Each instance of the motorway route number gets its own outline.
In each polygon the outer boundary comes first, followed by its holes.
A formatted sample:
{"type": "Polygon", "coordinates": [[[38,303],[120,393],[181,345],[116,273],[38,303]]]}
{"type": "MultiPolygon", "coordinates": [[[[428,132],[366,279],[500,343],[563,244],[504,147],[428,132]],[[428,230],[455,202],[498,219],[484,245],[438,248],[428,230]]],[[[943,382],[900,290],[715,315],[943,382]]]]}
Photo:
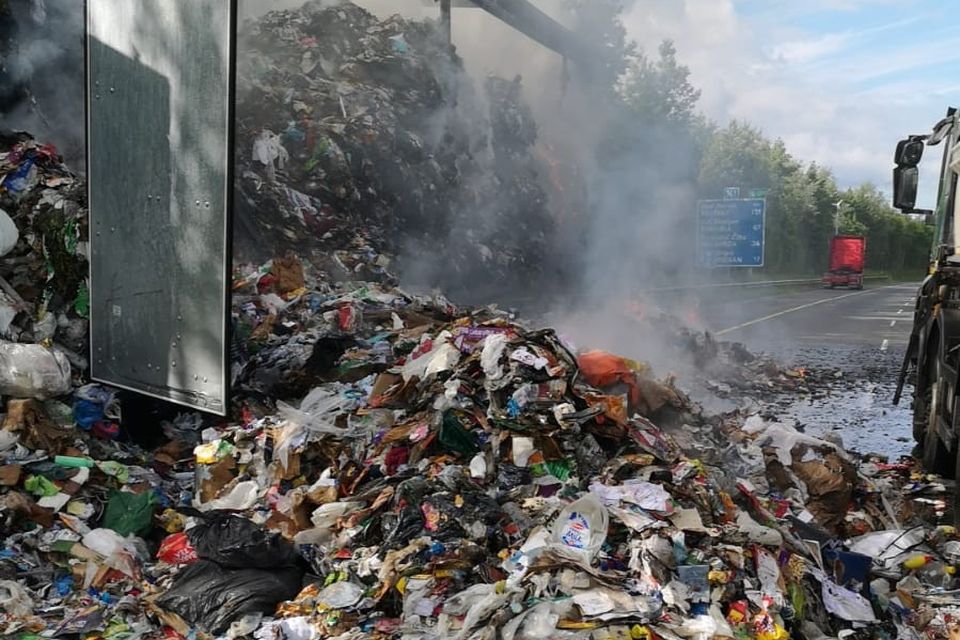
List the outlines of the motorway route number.
{"type": "Polygon", "coordinates": [[[764,263],[765,213],[765,200],[758,198],[733,200],[705,200],[698,203],[697,245],[699,265],[707,268],[730,267],[762,267],[764,263]]]}

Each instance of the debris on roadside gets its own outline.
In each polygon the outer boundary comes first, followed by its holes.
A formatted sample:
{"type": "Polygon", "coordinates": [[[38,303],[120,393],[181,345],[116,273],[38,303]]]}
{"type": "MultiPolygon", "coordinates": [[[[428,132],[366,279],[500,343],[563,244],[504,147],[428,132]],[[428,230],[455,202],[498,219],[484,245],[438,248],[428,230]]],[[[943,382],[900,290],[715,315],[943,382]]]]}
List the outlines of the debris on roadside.
{"type": "MultiPolygon", "coordinates": [[[[152,452],[58,421],[36,400],[27,411],[12,401],[2,435],[4,565],[0,619],[5,634],[58,633],[192,636],[478,638],[495,631],[506,637],[658,638],[891,636],[908,627],[936,638],[948,632],[960,542],[953,528],[925,526],[920,506],[940,495],[909,466],[856,458],[834,445],[754,415],[704,416],[676,386],[653,379],[647,366],[604,352],[574,352],[551,330],[532,330],[501,310],[459,308],[442,298],[421,298],[381,283],[329,283],[285,256],[277,275],[269,264],[239,267],[234,283],[237,333],[247,354],[237,368],[237,405],[231,422],[178,420],[167,443],[152,452]]],[[[86,387],[74,404],[71,423],[115,414],[109,393],[86,387]]]]}

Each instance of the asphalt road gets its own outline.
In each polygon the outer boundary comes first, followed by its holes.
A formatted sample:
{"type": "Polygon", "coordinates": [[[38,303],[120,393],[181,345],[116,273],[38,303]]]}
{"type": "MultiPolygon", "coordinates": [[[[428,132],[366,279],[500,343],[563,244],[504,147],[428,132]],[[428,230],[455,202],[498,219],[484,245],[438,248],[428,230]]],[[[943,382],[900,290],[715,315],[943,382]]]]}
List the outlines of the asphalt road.
{"type": "Polygon", "coordinates": [[[832,433],[840,436],[847,447],[864,453],[879,452],[894,458],[909,454],[912,447],[909,388],[900,406],[894,407],[892,399],[897,377],[911,329],[913,306],[917,285],[869,285],[862,291],[815,289],[766,294],[738,300],[731,291],[703,295],[699,301],[699,316],[706,326],[722,339],[744,343],[750,350],[771,354],[786,365],[836,372],[836,379],[821,393],[813,396],[771,398],[771,405],[778,418],[795,421],[808,432],[820,436],[832,433]]]}
{"type": "Polygon", "coordinates": [[[861,291],[810,289],[778,294],[774,293],[752,299],[738,300],[735,293],[707,294],[700,301],[700,315],[709,328],[724,339],[740,341],[752,346],[782,352],[785,346],[788,352],[805,344],[849,346],[875,346],[879,351],[900,350],[906,346],[910,331],[914,298],[917,285],[897,285],[868,287],[861,291]]]}

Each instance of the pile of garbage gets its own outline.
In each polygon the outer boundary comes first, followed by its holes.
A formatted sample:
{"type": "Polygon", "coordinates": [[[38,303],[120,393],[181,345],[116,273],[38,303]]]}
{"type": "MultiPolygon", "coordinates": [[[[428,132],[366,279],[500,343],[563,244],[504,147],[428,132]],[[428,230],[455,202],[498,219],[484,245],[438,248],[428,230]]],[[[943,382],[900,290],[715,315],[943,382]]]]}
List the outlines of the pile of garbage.
{"type": "Polygon", "coordinates": [[[54,147],[38,142],[25,133],[0,131],[0,337],[7,342],[0,343],[0,394],[17,396],[41,394],[50,397],[68,393],[72,387],[71,367],[79,374],[87,369],[88,309],[86,242],[87,236],[86,194],[83,180],[68,171],[54,147]]]}
{"type": "Polygon", "coordinates": [[[434,23],[406,20],[398,15],[382,20],[350,2],[308,2],[299,10],[273,11],[243,25],[238,65],[237,140],[239,156],[235,254],[243,260],[264,261],[293,248],[305,254],[356,245],[379,255],[385,264],[391,255],[402,255],[401,276],[432,283],[457,298],[492,299],[498,291],[533,284],[557,261],[548,249],[554,226],[540,178],[543,168],[533,153],[538,128],[522,100],[520,79],[488,78],[479,91],[434,23]]]}
{"type": "MultiPolygon", "coordinates": [[[[83,384],[87,306],[83,186],[48,148],[21,134],[0,134],[0,393],[6,400],[0,444],[0,635],[21,640],[68,636],[122,640],[211,637],[312,640],[323,638],[610,639],[952,638],[958,632],[960,535],[940,522],[947,510],[944,485],[903,462],[856,456],[786,425],[737,412],[711,417],[671,380],[658,379],[649,365],[606,351],[574,348],[554,330],[531,327],[501,308],[460,308],[441,295],[420,296],[399,289],[390,258],[400,245],[432,237],[440,268],[455,270],[475,262],[485,283],[543,268],[540,243],[550,231],[529,152],[536,133],[514,81],[491,78],[486,85],[488,135],[475,136],[455,120],[479,113],[456,60],[428,26],[392,18],[382,22],[351,4],[317,2],[297,11],[273,12],[246,26],[237,137],[252,154],[240,172],[233,299],[233,407],[227,421],[185,411],[163,423],[160,446],[147,446],[139,419],[110,388],[83,384]]],[[[734,395],[806,385],[807,372],[786,372],[742,349],[673,327],[674,340],[734,395]]]]}
{"type": "Polygon", "coordinates": [[[165,444],[147,451],[124,439],[117,396],[98,385],[81,387],[66,400],[12,399],[0,433],[0,534],[0,634],[21,638],[72,635],[123,639],[156,637],[357,638],[706,638],[947,637],[956,630],[955,568],[960,561],[960,541],[954,528],[929,525],[944,511],[943,486],[906,464],[856,458],[834,445],[753,415],[706,416],[681,390],[652,376],[649,367],[604,351],[574,351],[551,329],[532,329],[498,308],[461,309],[440,296],[423,299],[383,283],[325,281],[312,266],[289,254],[263,265],[238,266],[234,283],[238,360],[234,417],[225,422],[186,412],[164,424],[165,444]]]}

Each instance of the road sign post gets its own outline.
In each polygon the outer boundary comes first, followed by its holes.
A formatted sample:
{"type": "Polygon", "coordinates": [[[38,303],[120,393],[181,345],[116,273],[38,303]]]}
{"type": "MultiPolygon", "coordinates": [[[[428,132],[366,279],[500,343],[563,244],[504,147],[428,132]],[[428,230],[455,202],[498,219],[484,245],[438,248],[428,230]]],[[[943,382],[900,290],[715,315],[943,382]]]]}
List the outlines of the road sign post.
{"type": "Polygon", "coordinates": [[[765,199],[754,199],[724,200],[706,200],[698,202],[697,235],[698,262],[701,266],[709,268],[730,267],[762,267],[764,263],[765,237],[765,199]]]}

